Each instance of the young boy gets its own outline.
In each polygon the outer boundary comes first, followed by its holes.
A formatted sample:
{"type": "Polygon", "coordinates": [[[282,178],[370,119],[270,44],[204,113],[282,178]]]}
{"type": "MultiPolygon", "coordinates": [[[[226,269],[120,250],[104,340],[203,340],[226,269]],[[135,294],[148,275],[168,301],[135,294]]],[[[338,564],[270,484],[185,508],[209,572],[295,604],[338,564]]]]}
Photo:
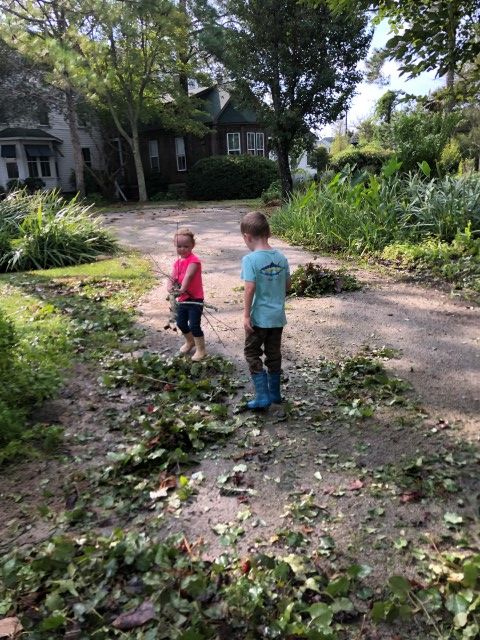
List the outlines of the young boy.
{"type": "Polygon", "coordinates": [[[281,403],[280,384],[281,360],[281,340],[283,328],[286,324],[285,307],[285,297],[290,285],[290,273],[287,258],[280,252],[269,245],[270,229],[266,218],[261,212],[250,212],[243,217],[241,223],[241,232],[246,245],[251,252],[242,259],[241,277],[245,284],[244,301],[244,326],[246,335],[244,352],[255,388],[255,398],[247,404],[249,409],[265,409],[272,403],[281,403]],[[263,368],[262,355],[265,355],[265,363],[268,373],[263,368]]]}

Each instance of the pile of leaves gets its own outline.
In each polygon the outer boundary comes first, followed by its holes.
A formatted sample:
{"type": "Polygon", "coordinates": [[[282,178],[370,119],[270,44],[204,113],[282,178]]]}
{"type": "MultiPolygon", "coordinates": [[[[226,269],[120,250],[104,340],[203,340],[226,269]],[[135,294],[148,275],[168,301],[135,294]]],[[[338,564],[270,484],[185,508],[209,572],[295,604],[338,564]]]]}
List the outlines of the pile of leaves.
{"type": "Polygon", "coordinates": [[[179,489],[173,499],[186,500],[195,492],[195,481],[184,476],[177,478],[174,474],[188,469],[197,462],[198,454],[209,443],[213,443],[235,431],[240,422],[240,418],[229,418],[226,403],[237,390],[232,377],[232,364],[219,357],[210,357],[197,363],[183,357],[164,357],[148,351],[137,357],[117,357],[103,361],[104,372],[102,383],[106,391],[126,387],[139,395],[133,396],[129,410],[110,416],[113,428],[123,432],[123,444],[108,455],[109,464],[99,473],[97,480],[100,487],[108,486],[115,496],[114,502],[117,512],[125,506],[130,510],[135,502],[137,509],[155,508],[160,512],[170,490],[179,489]]]}
{"type": "Polygon", "coordinates": [[[352,291],[359,290],[361,286],[357,279],[352,275],[343,270],[332,270],[317,264],[311,263],[305,265],[299,266],[292,275],[291,282],[291,294],[301,297],[315,297],[328,294],[336,294],[346,291],[352,291]]]}
{"type": "Polygon", "coordinates": [[[148,640],[197,640],[219,638],[306,638],[330,640],[349,637],[344,629],[366,612],[367,606],[356,593],[362,594],[360,580],[370,572],[368,567],[353,564],[340,574],[328,575],[321,567],[318,557],[308,558],[292,554],[280,558],[259,554],[242,560],[224,555],[211,562],[203,560],[194,553],[196,544],[191,545],[182,535],[159,544],[143,534],[117,531],[110,537],[97,537],[91,534],[80,537],[59,536],[29,552],[12,554],[1,561],[0,611],[11,616],[19,615],[30,640],[52,640],[56,638],[126,638],[148,640]]]}

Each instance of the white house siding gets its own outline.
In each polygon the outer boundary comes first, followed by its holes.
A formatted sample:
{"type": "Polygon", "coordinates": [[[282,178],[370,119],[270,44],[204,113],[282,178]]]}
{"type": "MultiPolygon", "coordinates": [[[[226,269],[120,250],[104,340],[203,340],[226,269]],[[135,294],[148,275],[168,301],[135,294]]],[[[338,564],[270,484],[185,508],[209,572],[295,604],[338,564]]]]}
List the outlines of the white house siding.
{"type": "MultiPolygon", "coordinates": [[[[0,129],[20,127],[41,130],[61,140],[61,143],[57,143],[54,147],[60,152],[57,156],[50,159],[52,177],[42,177],[47,189],[59,187],[62,191],[69,192],[73,191],[72,180],[72,173],[74,168],[73,151],[69,128],[62,113],[53,110],[49,115],[49,125],[42,125],[37,122],[30,122],[22,121],[16,122],[0,123],[0,129]],[[55,160],[58,168],[58,179],[56,175],[55,160]]],[[[80,126],[79,131],[81,147],[90,149],[91,163],[93,169],[100,169],[104,167],[102,137],[99,129],[93,126],[80,126]]],[[[28,167],[24,144],[48,144],[49,146],[53,143],[53,139],[27,139],[17,138],[15,139],[1,139],[0,144],[15,144],[19,174],[19,179],[23,180],[28,177],[28,167]]],[[[6,162],[4,158],[0,158],[0,186],[5,187],[9,179],[7,173],[6,162]]]]}
{"type": "MultiPolygon", "coordinates": [[[[40,127],[63,141],[59,148],[62,155],[57,158],[60,183],[62,191],[73,191],[71,179],[74,168],[73,147],[70,135],[69,127],[62,114],[58,112],[49,113],[50,127],[40,127]]],[[[92,165],[92,169],[100,169],[104,166],[103,157],[103,144],[100,132],[97,128],[90,126],[88,127],[80,126],[79,131],[81,147],[90,149],[92,165]]]]}

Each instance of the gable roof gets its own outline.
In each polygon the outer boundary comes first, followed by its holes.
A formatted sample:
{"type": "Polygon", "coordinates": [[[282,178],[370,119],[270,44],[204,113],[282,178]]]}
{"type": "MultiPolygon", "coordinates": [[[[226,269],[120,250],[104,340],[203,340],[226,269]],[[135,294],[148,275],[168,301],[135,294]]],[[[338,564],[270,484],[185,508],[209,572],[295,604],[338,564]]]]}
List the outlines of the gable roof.
{"type": "Polygon", "coordinates": [[[217,85],[211,87],[191,92],[191,95],[198,98],[204,102],[203,109],[205,113],[200,116],[200,120],[205,123],[216,124],[249,124],[257,122],[256,114],[252,110],[236,107],[229,92],[225,89],[217,85]]]}
{"type": "Polygon", "coordinates": [[[60,139],[43,130],[39,129],[32,129],[20,127],[13,127],[11,128],[6,128],[0,131],[0,139],[9,139],[13,138],[22,139],[45,139],[60,142],[62,141],[60,139]]]}

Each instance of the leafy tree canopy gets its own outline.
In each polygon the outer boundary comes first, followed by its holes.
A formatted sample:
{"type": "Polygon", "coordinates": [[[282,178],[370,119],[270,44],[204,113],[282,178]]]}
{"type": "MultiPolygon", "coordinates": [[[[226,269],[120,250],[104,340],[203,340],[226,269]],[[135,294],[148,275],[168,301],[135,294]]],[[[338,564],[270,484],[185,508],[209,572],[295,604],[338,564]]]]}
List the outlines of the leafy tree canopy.
{"type": "Polygon", "coordinates": [[[244,102],[260,111],[263,122],[269,129],[278,159],[284,196],[291,188],[291,178],[288,155],[294,140],[307,133],[309,129],[334,121],[346,107],[361,77],[357,64],[365,56],[371,37],[365,13],[353,10],[334,15],[324,1],[316,8],[299,4],[297,0],[252,0],[248,3],[241,0],[225,0],[224,5],[229,18],[227,23],[225,63],[239,94],[244,102]]]}

